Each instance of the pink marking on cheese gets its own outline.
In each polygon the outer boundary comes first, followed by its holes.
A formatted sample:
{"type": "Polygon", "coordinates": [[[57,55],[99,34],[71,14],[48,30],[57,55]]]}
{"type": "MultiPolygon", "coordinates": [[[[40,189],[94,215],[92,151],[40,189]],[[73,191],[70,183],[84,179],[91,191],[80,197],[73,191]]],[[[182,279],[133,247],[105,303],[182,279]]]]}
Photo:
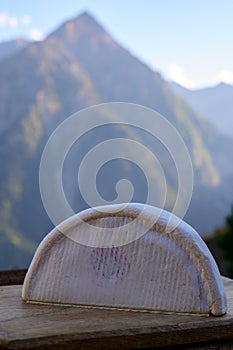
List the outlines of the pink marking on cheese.
{"type": "Polygon", "coordinates": [[[122,247],[114,247],[110,248],[93,248],[91,254],[91,265],[95,273],[95,274],[99,281],[110,283],[116,283],[123,280],[127,275],[130,269],[130,264],[128,260],[127,256],[122,247]]]}

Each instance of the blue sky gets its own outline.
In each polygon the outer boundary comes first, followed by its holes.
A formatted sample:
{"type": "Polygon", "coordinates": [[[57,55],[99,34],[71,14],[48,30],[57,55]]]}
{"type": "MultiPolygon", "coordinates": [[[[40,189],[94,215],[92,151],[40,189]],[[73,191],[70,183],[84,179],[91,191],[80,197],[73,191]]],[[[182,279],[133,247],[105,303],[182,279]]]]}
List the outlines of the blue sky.
{"type": "Polygon", "coordinates": [[[227,0],[138,0],[110,0],[65,0],[36,1],[28,0],[10,0],[4,1],[0,0],[0,41],[4,41],[19,37],[35,39],[41,39],[67,19],[74,17],[84,11],[88,11],[111,33],[116,40],[149,65],[154,69],[161,72],[166,78],[175,80],[188,87],[195,88],[206,86],[222,81],[233,83],[233,0],[227,0]]]}

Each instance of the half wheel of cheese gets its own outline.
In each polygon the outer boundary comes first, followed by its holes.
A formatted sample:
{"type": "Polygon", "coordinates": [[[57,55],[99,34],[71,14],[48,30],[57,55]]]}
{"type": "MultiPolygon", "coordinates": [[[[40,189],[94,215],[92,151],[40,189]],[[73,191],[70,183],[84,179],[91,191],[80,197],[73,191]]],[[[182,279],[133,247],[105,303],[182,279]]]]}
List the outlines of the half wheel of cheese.
{"type": "Polygon", "coordinates": [[[181,219],[178,225],[173,223],[177,217],[164,210],[146,205],[135,203],[131,203],[125,206],[119,205],[91,208],[71,217],[52,230],[41,243],[35,254],[24,281],[22,296],[24,301],[55,304],[62,304],[97,307],[151,311],[208,314],[218,316],[223,315],[227,310],[225,293],[221,277],[216,263],[204,242],[196,231],[181,219]],[[103,244],[107,240],[108,244],[103,244]]]}

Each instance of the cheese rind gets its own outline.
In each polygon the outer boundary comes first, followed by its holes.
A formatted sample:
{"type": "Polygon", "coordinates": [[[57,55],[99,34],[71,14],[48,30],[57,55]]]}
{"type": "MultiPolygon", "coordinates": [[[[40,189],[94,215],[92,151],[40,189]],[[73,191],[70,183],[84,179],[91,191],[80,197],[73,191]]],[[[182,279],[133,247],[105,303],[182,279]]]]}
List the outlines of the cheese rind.
{"type": "Polygon", "coordinates": [[[173,226],[178,219],[167,211],[137,203],[131,203],[124,207],[117,205],[106,207],[104,212],[94,208],[86,210],[66,220],[47,235],[37,250],[30,266],[24,282],[22,296],[24,301],[62,304],[83,305],[97,307],[107,307],[170,312],[210,314],[218,316],[223,315],[227,310],[225,291],[217,265],[207,247],[196,231],[183,221],[173,226]],[[114,232],[112,239],[113,245],[104,246],[104,240],[98,245],[99,237],[114,232]],[[98,235],[92,236],[87,231],[88,227],[97,229],[98,235]],[[79,239],[87,236],[89,245],[80,244],[79,239]],[[125,236],[130,239],[124,241],[125,236]],[[169,231],[167,226],[169,222],[169,231]]]}

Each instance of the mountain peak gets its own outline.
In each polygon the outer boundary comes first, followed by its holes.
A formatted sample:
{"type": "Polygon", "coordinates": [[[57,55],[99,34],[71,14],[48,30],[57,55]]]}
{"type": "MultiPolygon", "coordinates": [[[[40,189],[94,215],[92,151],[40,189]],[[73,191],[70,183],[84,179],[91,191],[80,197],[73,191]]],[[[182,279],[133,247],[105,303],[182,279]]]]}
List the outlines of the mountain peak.
{"type": "Polygon", "coordinates": [[[75,18],[80,19],[92,20],[96,22],[95,18],[87,11],[84,11],[81,13],[75,18]]]}
{"type": "Polygon", "coordinates": [[[50,34],[49,37],[56,37],[60,39],[64,39],[66,40],[73,37],[73,38],[81,35],[85,33],[88,34],[86,33],[97,35],[106,35],[107,33],[105,29],[103,27],[89,12],[85,11],[80,14],[72,19],[67,20],[66,22],[62,24],[59,28],[50,34]]]}
{"type": "Polygon", "coordinates": [[[76,23],[76,24],[81,22],[90,25],[94,25],[99,27],[103,29],[103,28],[93,15],[89,12],[88,11],[84,11],[72,19],[68,20],[68,23],[76,23]]]}
{"type": "Polygon", "coordinates": [[[233,85],[232,84],[221,81],[220,83],[215,86],[222,89],[224,89],[232,88],[233,85]]]}

